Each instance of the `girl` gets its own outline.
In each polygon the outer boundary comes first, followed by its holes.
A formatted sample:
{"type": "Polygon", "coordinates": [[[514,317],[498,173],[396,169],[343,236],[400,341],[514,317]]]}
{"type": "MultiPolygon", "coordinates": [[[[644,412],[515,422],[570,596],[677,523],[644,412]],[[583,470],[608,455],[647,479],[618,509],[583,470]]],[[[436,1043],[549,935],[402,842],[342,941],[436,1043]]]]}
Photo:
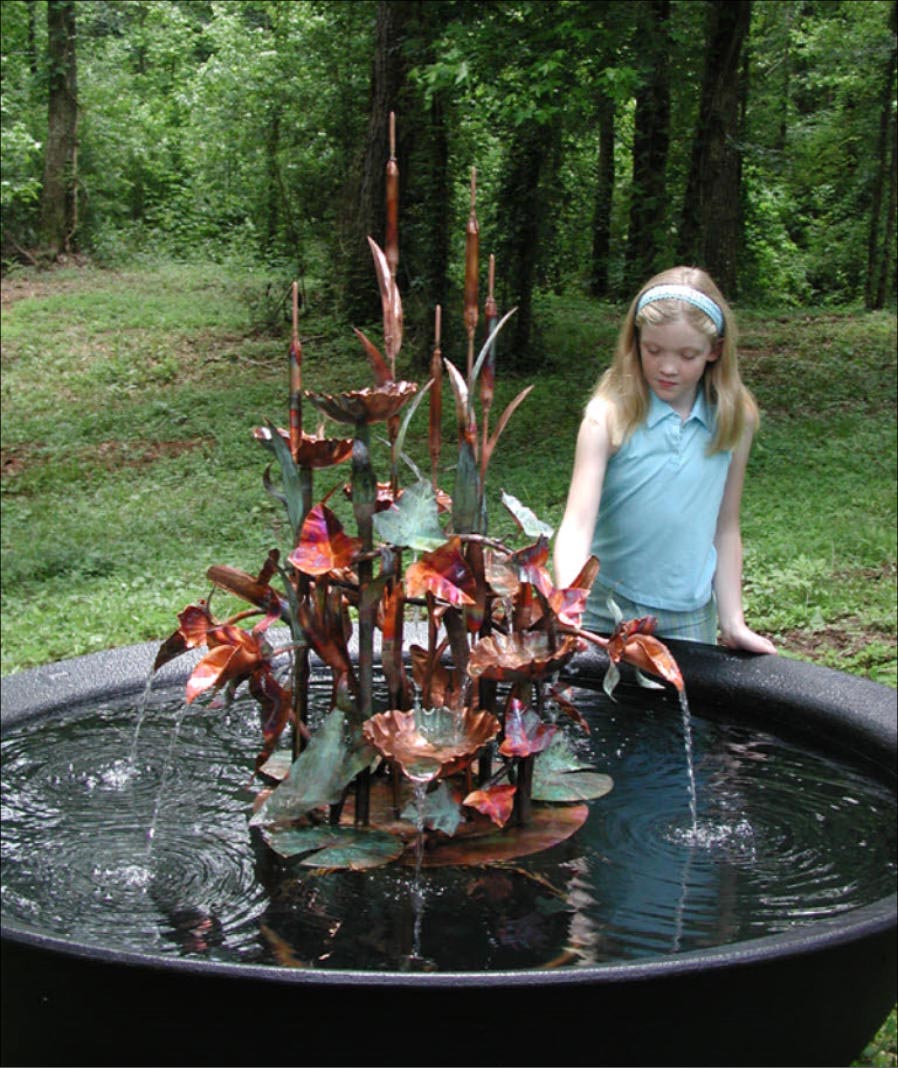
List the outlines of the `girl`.
{"type": "Polygon", "coordinates": [[[724,645],[760,653],[775,653],[773,644],[746,626],[741,595],[742,547],[739,519],[742,490],[752,436],[759,420],[757,405],[738,374],[734,317],[713,280],[700,268],[676,267],[653,278],[634,299],[622,327],[612,364],[602,377],[581,421],[565,514],[556,539],[554,556],[557,586],[566,588],[592,553],[602,565],[589,600],[584,626],[597,632],[613,630],[616,605],[626,618],[655,615],[658,636],[713,643],[719,638],[724,645]]]}

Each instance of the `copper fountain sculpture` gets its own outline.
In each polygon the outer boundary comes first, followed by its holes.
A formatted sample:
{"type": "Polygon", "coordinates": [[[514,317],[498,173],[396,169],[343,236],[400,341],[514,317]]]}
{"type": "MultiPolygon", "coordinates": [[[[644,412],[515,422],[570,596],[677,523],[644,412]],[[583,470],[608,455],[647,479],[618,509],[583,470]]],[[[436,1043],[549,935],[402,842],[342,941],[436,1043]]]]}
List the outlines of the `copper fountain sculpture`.
{"type": "Polygon", "coordinates": [[[421,863],[420,834],[425,835],[424,865],[478,863],[537,852],[573,834],[588,817],[586,802],[611,790],[610,778],[580,764],[560,728],[590,729],[557,679],[566,662],[589,642],[605,649],[611,661],[604,688],[613,691],[620,661],[659,677],[682,691],[681,671],[666,647],[652,635],[652,619],[623,621],[609,639],[581,629],[581,616],[600,562],[592,557],[569,589],[556,589],[547,566],[551,530],[513,496],[501,495],[527,545],[516,549],[488,536],[484,487],[491,458],[509,419],[533,387],[520,391],[491,428],[497,334],[514,310],[499,320],[494,294],[495,260],[490,257],[483,346],[474,358],[478,310],[479,230],[475,209],[476,173],[472,171],[466,250],[463,315],[468,346],[465,375],[441,353],[441,309],[437,306],[430,380],[422,387],[396,376],[404,320],[398,286],[398,169],[395,150],[395,118],[390,114],[385,250],[369,238],[382,303],[383,349],[356,329],[374,375],[374,386],[332,395],[303,389],[297,287],[294,282],[288,430],[269,424],[253,432],[276,459],[264,472],[264,487],[285,505],[293,540],[285,560],[274,547],[255,576],[225,565],[208,568],[211,583],[253,606],[224,621],[213,617],[210,598],[187,606],[179,615],[179,628],[159,647],[155,669],[194,646],[207,648],[187,682],[186,701],[223,690],[228,698],[244,681],[260,708],[262,743],[254,768],[263,783],[250,821],[276,853],[317,867],[362,869],[396,861],[421,863]],[[401,487],[399,473],[408,425],[426,395],[429,402],[429,477],[401,487]],[[349,487],[356,532],[348,533],[325,499],[314,501],[313,472],[350,463],[349,487]],[[458,448],[452,497],[438,485],[444,373],[454,394],[458,448]],[[322,715],[311,714],[309,695],[311,652],[331,671],[331,707],[322,715]],[[390,478],[379,483],[371,461],[371,424],[388,426],[390,478]],[[348,429],[346,439],[305,432],[304,403],[348,429]],[[406,618],[410,609],[425,617],[423,644],[406,643],[406,618]],[[287,649],[273,649],[265,637],[272,623],[290,629],[287,649]],[[387,690],[387,710],[374,711],[376,668],[387,690]],[[288,724],[292,726],[293,748],[275,749],[288,724]],[[277,463],[279,486],[270,476],[277,463]],[[254,617],[251,629],[237,625],[254,617]]]}

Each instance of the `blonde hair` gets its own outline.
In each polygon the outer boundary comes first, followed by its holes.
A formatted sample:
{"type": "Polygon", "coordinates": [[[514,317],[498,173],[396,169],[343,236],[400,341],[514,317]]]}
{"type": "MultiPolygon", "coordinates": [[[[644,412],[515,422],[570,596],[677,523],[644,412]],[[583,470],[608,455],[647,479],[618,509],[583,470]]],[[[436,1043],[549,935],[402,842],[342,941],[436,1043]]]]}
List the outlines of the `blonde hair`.
{"type": "Polygon", "coordinates": [[[738,365],[736,324],[731,310],[713,280],[700,268],[677,266],[651,278],[634,297],[619,333],[612,363],[600,378],[592,397],[608,401],[611,414],[611,436],[613,445],[618,448],[645,419],[648,413],[650,398],[640,359],[638,333],[641,326],[684,321],[720,346],[719,357],[706,365],[702,381],[705,397],[715,414],[715,431],[708,453],[731,450],[739,443],[748,427],[756,428],[759,422],[759,411],[753,396],[741,381],[738,365]],[[661,299],[647,304],[637,313],[639,298],[650,288],[663,284],[684,285],[699,291],[716,303],[723,314],[724,328],[722,338],[710,317],[696,306],[676,299],[661,299]]]}

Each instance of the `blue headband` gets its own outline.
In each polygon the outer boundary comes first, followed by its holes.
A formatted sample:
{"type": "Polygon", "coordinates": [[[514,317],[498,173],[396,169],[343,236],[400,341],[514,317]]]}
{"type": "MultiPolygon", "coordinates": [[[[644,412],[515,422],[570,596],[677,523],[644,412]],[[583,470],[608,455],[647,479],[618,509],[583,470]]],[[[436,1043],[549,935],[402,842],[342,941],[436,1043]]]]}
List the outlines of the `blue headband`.
{"type": "Polygon", "coordinates": [[[715,325],[718,335],[723,336],[724,332],[724,317],[721,309],[716,302],[702,292],[689,286],[673,284],[665,284],[652,287],[643,293],[639,298],[636,308],[636,315],[647,305],[654,302],[664,300],[675,300],[688,303],[698,308],[708,316],[715,325]]]}

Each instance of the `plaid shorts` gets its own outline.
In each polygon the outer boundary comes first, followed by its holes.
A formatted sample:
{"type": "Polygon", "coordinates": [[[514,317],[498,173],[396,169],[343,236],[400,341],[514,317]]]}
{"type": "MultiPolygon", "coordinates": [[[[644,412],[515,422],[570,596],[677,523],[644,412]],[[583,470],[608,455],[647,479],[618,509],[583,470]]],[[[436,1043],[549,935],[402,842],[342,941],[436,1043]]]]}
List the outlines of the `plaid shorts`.
{"type": "Polygon", "coordinates": [[[703,607],[689,611],[669,611],[636,603],[618,593],[613,593],[598,585],[593,588],[584,616],[583,625],[585,629],[601,634],[609,634],[615,628],[615,618],[606,601],[612,596],[625,619],[639,618],[650,615],[658,620],[655,634],[659,637],[717,645],[718,623],[716,600],[713,596],[703,607]]]}

